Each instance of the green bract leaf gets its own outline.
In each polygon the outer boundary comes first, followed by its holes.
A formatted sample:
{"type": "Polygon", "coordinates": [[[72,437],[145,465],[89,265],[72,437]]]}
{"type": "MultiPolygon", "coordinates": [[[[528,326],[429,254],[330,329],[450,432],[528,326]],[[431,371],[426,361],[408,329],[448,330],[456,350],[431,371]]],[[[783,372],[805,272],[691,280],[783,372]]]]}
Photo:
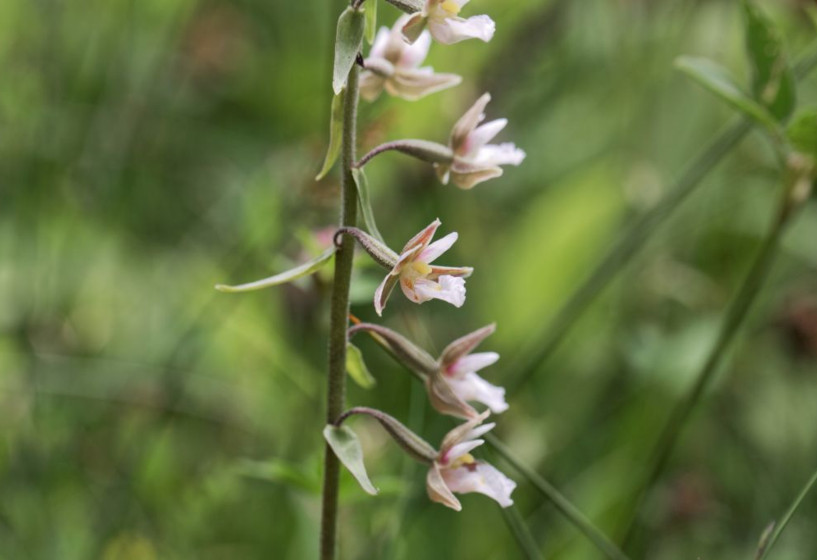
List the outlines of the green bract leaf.
{"type": "Polygon", "coordinates": [[[771,130],[776,130],[778,121],[762,106],[755,101],[737,85],[731,75],[721,66],[707,59],[684,56],[676,59],[675,66],[688,75],[706,89],[717,95],[731,106],[750,118],[767,127],[771,130]]]}
{"type": "Polygon", "coordinates": [[[377,228],[371,204],[367,179],[363,170],[358,168],[352,168],[352,173],[358,192],[358,198],[362,212],[364,221],[368,230],[369,234],[379,241],[383,242],[382,236],[377,228]]]}
{"type": "Polygon", "coordinates": [[[330,127],[329,145],[327,151],[322,167],[315,179],[320,180],[325,177],[332,167],[339,156],[342,142],[343,114],[343,108],[346,89],[335,95],[334,95],[331,106],[330,127]]]}
{"type": "Polygon", "coordinates": [[[337,25],[333,77],[333,90],[337,96],[346,85],[348,75],[354,64],[361,47],[364,31],[365,21],[364,12],[349,7],[340,15],[337,25]]]}
{"type": "Polygon", "coordinates": [[[363,452],[359,441],[356,435],[351,429],[344,427],[337,427],[332,425],[328,425],[323,429],[323,434],[325,439],[337,457],[351,473],[361,486],[363,490],[372,495],[377,495],[377,490],[372,484],[368,477],[363,460],[363,452]]]}
{"type": "Polygon", "coordinates": [[[787,137],[794,148],[799,152],[817,159],[817,109],[811,108],[805,110],[799,111],[792,120],[787,130],[787,137]]]}
{"type": "Polygon", "coordinates": [[[752,87],[755,98],[779,120],[785,120],[790,116],[796,104],[796,90],[794,76],[783,52],[782,41],[772,23],[751,0],[744,0],[743,5],[746,25],[747,49],[753,70],[753,82],[752,87]]]}
{"type": "Polygon", "coordinates": [[[354,381],[361,387],[365,389],[371,389],[377,382],[366,366],[361,350],[352,344],[347,342],[346,367],[347,372],[354,381]]]}
{"type": "Polygon", "coordinates": [[[377,12],[378,0],[370,0],[365,3],[365,35],[367,42],[371,45],[373,42],[376,34],[377,24],[377,12]]]}
{"type": "Polygon", "coordinates": [[[216,290],[229,293],[247,292],[290,282],[304,276],[309,275],[315,272],[329,260],[334,254],[337,249],[333,246],[317,257],[303,264],[289,270],[268,278],[250,283],[234,286],[219,284],[215,286],[216,290]]]}
{"type": "Polygon", "coordinates": [[[424,8],[424,4],[423,0],[386,0],[390,3],[399,9],[407,13],[411,14],[416,12],[420,12],[424,8]]]}

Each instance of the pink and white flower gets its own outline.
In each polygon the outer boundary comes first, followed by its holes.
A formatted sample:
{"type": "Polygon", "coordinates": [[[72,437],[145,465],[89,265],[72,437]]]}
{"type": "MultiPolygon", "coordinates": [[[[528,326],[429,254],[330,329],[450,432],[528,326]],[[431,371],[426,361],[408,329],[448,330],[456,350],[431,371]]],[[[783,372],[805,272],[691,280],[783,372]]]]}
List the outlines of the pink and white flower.
{"type": "Polygon", "coordinates": [[[494,423],[480,425],[489,414],[489,410],[450,431],[443,440],[440,450],[427,475],[427,492],[430,499],[458,511],[462,509],[461,503],[453,494],[475,492],[481,493],[493,499],[503,507],[508,507],[514,503],[510,496],[517,484],[490,464],[475,459],[469,452],[483,444],[485,440],[477,439],[495,427],[494,423]]]}
{"type": "Polygon", "coordinates": [[[407,243],[400,254],[395,265],[377,289],[374,298],[375,311],[381,316],[388,298],[398,281],[402,290],[408,299],[416,303],[421,303],[434,299],[440,299],[460,308],[464,304],[466,291],[464,278],[470,276],[474,269],[468,267],[449,267],[430,264],[451,247],[458,238],[458,234],[454,232],[433,243],[431,241],[437,229],[442,223],[438,218],[407,243]]]}
{"type": "Polygon", "coordinates": [[[458,16],[459,12],[470,0],[426,0],[423,10],[411,15],[402,27],[403,34],[410,43],[416,41],[426,26],[434,38],[439,42],[445,44],[451,44],[468,39],[476,38],[486,42],[490,41],[495,31],[495,22],[486,15],[473,16],[467,19],[458,16]]]}
{"type": "Polygon", "coordinates": [[[450,180],[460,188],[469,189],[479,183],[503,175],[502,165],[519,165],[527,154],[512,143],[488,144],[507,124],[507,119],[499,119],[480,125],[485,118],[484,110],[492,97],[486,92],[460,119],[452,130],[448,145],[453,153],[453,159],[450,163],[436,163],[435,169],[440,180],[445,185],[450,180]]]}
{"type": "Polygon", "coordinates": [[[391,95],[412,101],[427,95],[459,84],[463,78],[455,74],[435,73],[431,67],[420,67],[427,55],[431,44],[431,34],[426,30],[422,31],[417,41],[408,45],[402,37],[402,28],[407,23],[409,16],[405,15],[399,18],[391,30],[383,27],[379,30],[368,58],[364,59],[364,70],[360,76],[360,95],[369,102],[375,100],[384,89],[391,95]]]}
{"type": "Polygon", "coordinates": [[[427,378],[427,388],[433,406],[441,413],[468,418],[477,416],[476,412],[467,402],[481,402],[494,413],[501,413],[509,408],[505,398],[505,389],[491,384],[481,377],[476,372],[495,363],[500,358],[497,352],[472,352],[481,342],[495,331],[495,325],[491,324],[454,341],[444,349],[438,362],[437,370],[427,378]]]}

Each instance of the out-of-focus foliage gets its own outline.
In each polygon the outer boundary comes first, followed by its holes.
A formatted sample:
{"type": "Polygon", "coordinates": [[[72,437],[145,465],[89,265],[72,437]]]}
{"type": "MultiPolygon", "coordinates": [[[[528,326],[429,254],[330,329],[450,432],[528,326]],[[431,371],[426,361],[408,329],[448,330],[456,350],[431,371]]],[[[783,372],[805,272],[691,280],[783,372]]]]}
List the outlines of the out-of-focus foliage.
{"type": "MultiPolygon", "coordinates": [[[[259,279],[316,256],[327,246],[337,214],[337,175],[314,181],[325,152],[332,95],[332,44],[341,1],[81,0],[3,0],[0,7],[0,557],[36,559],[311,558],[317,549],[329,269],[290,285],[242,295],[218,294],[212,285],[259,279]]],[[[526,163],[469,192],[438,185],[431,168],[398,154],[383,155],[366,167],[374,209],[384,239],[396,248],[436,216],[461,236],[449,260],[476,267],[461,311],[433,301],[418,307],[394,297],[384,321],[437,353],[444,342],[495,320],[499,331],[483,345],[504,357],[484,375],[498,385],[511,381],[514,354],[558,308],[629,221],[664,196],[685,163],[731,117],[731,110],[672,68],[678,54],[712,57],[750,84],[740,3],[723,0],[548,0],[537,2],[473,1],[498,21],[494,42],[432,47],[431,65],[466,77],[463,85],[411,104],[385,98],[361,108],[360,152],[401,136],[444,142],[451,124],[484,90],[494,94],[488,117],[509,117],[506,135],[528,152],[526,163]]],[[[515,452],[555,484],[614,538],[651,444],[711,345],[718,320],[766,229],[778,188],[775,156],[763,136],[753,133],[727,158],[585,315],[557,353],[510,402],[496,430],[515,452]]],[[[783,511],[817,463],[817,209],[812,202],[788,236],[771,280],[719,379],[686,430],[661,487],[646,504],[652,530],[649,559],[749,558],[764,526],[783,511]]],[[[410,463],[373,421],[358,418],[348,422],[359,435],[378,497],[365,495],[346,472],[342,494],[341,543],[343,558],[521,558],[495,504],[478,495],[466,495],[459,515],[426,500],[423,467],[410,463]]],[[[362,336],[359,344],[378,383],[370,390],[349,386],[349,403],[381,407],[436,444],[451,424],[426,409],[422,388],[362,336]]],[[[514,497],[546,558],[595,559],[598,552],[506,466],[498,465],[521,482],[514,497]]],[[[816,36],[800,1],[766,1],[758,5],[777,24],[791,58],[816,36]]],[[[795,558],[817,557],[814,498],[806,500],[771,556],[795,558]]],[[[353,314],[375,320],[370,297],[383,274],[362,259],[355,278],[353,314]]],[[[802,106],[817,104],[817,77],[797,84],[802,106]]],[[[390,25],[399,12],[383,2],[377,17],[390,25]]]]}

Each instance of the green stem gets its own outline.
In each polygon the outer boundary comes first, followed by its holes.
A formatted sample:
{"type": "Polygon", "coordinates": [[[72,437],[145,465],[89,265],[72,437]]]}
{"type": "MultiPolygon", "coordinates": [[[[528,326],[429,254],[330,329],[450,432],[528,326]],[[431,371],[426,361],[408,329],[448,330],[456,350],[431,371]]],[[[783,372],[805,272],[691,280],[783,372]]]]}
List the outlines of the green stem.
{"type": "MultiPolygon", "coordinates": [[[[350,286],[354,247],[354,240],[345,235],[335,255],[335,264],[330,313],[328,377],[326,416],[326,424],[334,424],[345,408],[345,370],[350,286]]],[[[355,227],[357,218],[357,198],[352,169],[356,156],[356,135],[359,75],[359,67],[355,64],[350,71],[345,94],[342,148],[341,212],[340,227],[355,227]]],[[[325,452],[320,541],[320,559],[333,560],[336,556],[336,545],[339,475],[339,461],[327,444],[325,452]]]]}
{"type": "MultiPolygon", "coordinates": [[[[592,302],[644,245],[652,237],[651,233],[698,187],[702,180],[752,129],[752,122],[740,120],[728,127],[711,141],[692,161],[667,195],[652,210],[637,218],[633,226],[624,234],[559,310],[552,321],[534,335],[521,353],[522,358],[510,369],[517,372],[514,383],[507,388],[510,395],[514,394],[532,377],[541,365],[552,355],[571,328],[592,302]]],[[[795,74],[802,79],[817,66],[817,49],[812,49],[795,64],[795,74]]]]}
{"type": "Polygon", "coordinates": [[[676,445],[683,427],[711,382],[748,314],[768,275],[778,251],[781,237],[790,221],[792,214],[788,191],[785,191],[781,208],[776,212],[773,223],[762,243],[761,247],[735,297],[726,312],[715,343],[702,367],[698,373],[694,384],[686,396],[674,409],[657,442],[651,455],[650,467],[637,496],[631,518],[623,542],[626,549],[633,540],[639,527],[637,513],[649,490],[661,476],[676,445]]]}
{"type": "Polygon", "coordinates": [[[805,497],[817,481],[817,471],[815,471],[789,508],[784,516],[776,526],[773,532],[767,542],[761,544],[761,548],[758,552],[756,560],[764,560],[786,527],[792,517],[805,497]]]}
{"type": "Polygon", "coordinates": [[[602,552],[611,560],[628,560],[627,556],[597,528],[570,502],[554,487],[547,481],[517,459],[507,447],[497,438],[492,434],[487,434],[483,437],[487,442],[503,459],[528,480],[531,485],[535,488],[548,500],[602,552]]]}
{"type": "Polygon", "coordinates": [[[542,560],[543,557],[539,551],[537,544],[517,507],[513,505],[507,508],[499,507],[506,524],[514,538],[518,546],[528,560],[542,560]]]}

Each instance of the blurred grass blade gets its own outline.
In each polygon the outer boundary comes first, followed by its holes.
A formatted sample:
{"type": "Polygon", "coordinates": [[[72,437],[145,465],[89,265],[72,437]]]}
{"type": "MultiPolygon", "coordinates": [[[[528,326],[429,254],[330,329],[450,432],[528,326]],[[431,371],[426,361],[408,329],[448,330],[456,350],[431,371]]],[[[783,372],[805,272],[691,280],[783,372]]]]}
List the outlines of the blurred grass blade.
{"type": "Polygon", "coordinates": [[[319,478],[307,475],[304,469],[280,459],[274,459],[267,461],[258,461],[246,459],[240,461],[235,468],[235,472],[241,476],[278,483],[303,490],[316,495],[320,495],[321,483],[319,478]]]}
{"type": "Polygon", "coordinates": [[[323,179],[330,170],[339,156],[342,143],[343,113],[344,98],[346,89],[334,95],[331,106],[330,127],[329,143],[326,155],[321,169],[315,178],[317,181],[323,179]]]}
{"type": "Polygon", "coordinates": [[[375,38],[377,27],[377,7],[380,0],[370,0],[365,3],[365,38],[370,45],[373,44],[375,38]]]}
{"type": "Polygon", "coordinates": [[[363,216],[364,222],[370,235],[379,241],[383,242],[382,236],[377,228],[370,200],[368,182],[363,169],[356,168],[352,168],[352,172],[355,184],[357,187],[359,201],[363,216]]]}
{"type": "Polygon", "coordinates": [[[359,441],[355,433],[350,429],[344,426],[338,427],[332,425],[328,425],[323,429],[323,434],[325,439],[337,457],[350,472],[366,492],[372,495],[376,495],[378,491],[372,484],[368,477],[363,460],[363,452],[359,441]]]}
{"type": "Polygon", "coordinates": [[[361,350],[351,343],[347,343],[346,366],[347,372],[354,381],[363,389],[372,389],[376,383],[376,379],[372,376],[365,363],[361,350]]]}
{"type": "Polygon", "coordinates": [[[683,56],[676,59],[675,66],[689,76],[700,85],[716,95],[746,116],[766,127],[771,131],[776,131],[777,123],[774,117],[762,106],[755,101],[736,84],[733,78],[726,69],[710,60],[696,57],[683,56]]]}
{"type": "Polygon", "coordinates": [[[763,537],[761,540],[761,548],[757,557],[758,560],[764,560],[773,546],[780,536],[806,496],[817,481],[817,470],[812,475],[780,521],[765,543],[763,537]]]}
{"type": "Polygon", "coordinates": [[[755,97],[773,116],[782,121],[790,116],[796,105],[796,91],[794,75],[783,52],[782,40],[773,24],[763,12],[750,0],[744,0],[742,4],[745,18],[747,45],[747,50],[753,71],[752,91],[755,97]]]}
{"type": "Polygon", "coordinates": [[[798,151],[813,158],[817,159],[817,109],[810,108],[798,112],[792,120],[787,129],[787,138],[794,148],[798,151]]]}
{"type": "Polygon", "coordinates": [[[340,16],[338,20],[336,36],[333,75],[333,90],[337,96],[345,88],[349,72],[354,64],[362,44],[365,22],[364,12],[348,7],[340,16]]]}
{"type": "Polygon", "coordinates": [[[317,257],[303,264],[289,270],[265,279],[249,283],[234,286],[219,284],[215,286],[216,290],[227,293],[235,293],[252,291],[287,283],[297,279],[314,273],[333,257],[337,248],[333,246],[317,257]]]}

